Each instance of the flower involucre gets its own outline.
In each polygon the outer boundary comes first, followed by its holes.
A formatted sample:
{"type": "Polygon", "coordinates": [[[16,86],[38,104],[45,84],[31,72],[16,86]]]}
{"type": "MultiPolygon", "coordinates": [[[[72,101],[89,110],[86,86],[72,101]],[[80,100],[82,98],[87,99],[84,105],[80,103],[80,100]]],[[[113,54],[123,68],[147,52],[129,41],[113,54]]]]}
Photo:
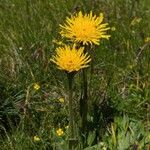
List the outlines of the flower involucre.
{"type": "Polygon", "coordinates": [[[62,25],[60,25],[61,29],[61,30],[60,34],[64,37],[71,39],[73,42],[82,43],[84,44],[82,45],[94,44],[99,45],[100,39],[105,38],[105,39],[109,39],[110,35],[108,35],[107,36],[106,31],[110,29],[111,28],[106,26],[108,26],[108,23],[102,23],[104,18],[102,13],[97,17],[95,14],[93,17],[92,11],[88,14],[83,15],[81,11],[80,12],[70,18],[67,17],[66,20],[66,24],[62,25]]]}
{"type": "Polygon", "coordinates": [[[51,61],[53,62],[57,65],[58,69],[67,71],[68,72],[78,71],[83,68],[85,68],[89,66],[88,64],[91,60],[90,56],[86,52],[84,55],[84,48],[82,47],[78,49],[77,50],[76,45],[72,45],[74,46],[72,47],[65,45],[64,47],[60,47],[56,49],[56,55],[52,57],[51,61]]]}

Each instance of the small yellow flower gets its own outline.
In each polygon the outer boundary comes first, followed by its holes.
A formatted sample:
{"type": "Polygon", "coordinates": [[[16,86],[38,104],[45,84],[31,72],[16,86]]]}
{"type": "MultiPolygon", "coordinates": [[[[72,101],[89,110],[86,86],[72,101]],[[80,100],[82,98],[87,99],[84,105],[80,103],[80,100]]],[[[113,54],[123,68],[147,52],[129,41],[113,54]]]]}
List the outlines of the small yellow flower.
{"type": "Polygon", "coordinates": [[[150,37],[146,37],[144,40],[145,43],[149,43],[150,41],[150,37]]]}
{"type": "Polygon", "coordinates": [[[110,35],[107,35],[106,31],[110,29],[111,28],[107,27],[108,25],[108,23],[102,23],[104,18],[103,14],[101,12],[99,16],[94,15],[93,17],[92,11],[88,14],[82,14],[81,10],[80,12],[69,18],[67,16],[66,20],[66,24],[62,25],[60,25],[61,29],[61,30],[60,34],[64,37],[65,37],[73,41],[74,42],[78,43],[82,43],[83,45],[94,44],[99,45],[100,41],[100,39],[105,38],[105,39],[109,39],[110,35]]]}
{"type": "Polygon", "coordinates": [[[59,98],[59,102],[62,103],[64,103],[64,98],[59,98]]]}
{"type": "Polygon", "coordinates": [[[34,83],[33,87],[35,90],[39,90],[40,89],[40,85],[38,83],[34,83]]]}
{"type": "Polygon", "coordinates": [[[41,141],[40,140],[40,138],[36,135],[37,136],[33,136],[35,137],[33,138],[35,142],[41,141]]]}
{"type": "Polygon", "coordinates": [[[63,136],[64,135],[64,131],[60,128],[57,130],[56,131],[57,135],[59,136],[63,136]]]}
{"type": "Polygon", "coordinates": [[[116,28],[115,27],[111,27],[112,32],[113,31],[116,31],[116,28]]]}
{"type": "Polygon", "coordinates": [[[58,69],[63,70],[64,70],[70,73],[71,72],[78,71],[83,68],[85,68],[89,66],[88,64],[91,60],[90,56],[88,56],[88,53],[84,53],[84,48],[82,47],[78,49],[77,49],[75,45],[72,46],[74,47],[72,47],[65,45],[64,47],[60,47],[56,49],[56,56],[53,55],[53,56],[51,60],[53,62],[57,65],[58,69]]]}
{"type": "Polygon", "coordinates": [[[133,26],[141,22],[142,18],[135,17],[131,22],[130,25],[133,26]]]}

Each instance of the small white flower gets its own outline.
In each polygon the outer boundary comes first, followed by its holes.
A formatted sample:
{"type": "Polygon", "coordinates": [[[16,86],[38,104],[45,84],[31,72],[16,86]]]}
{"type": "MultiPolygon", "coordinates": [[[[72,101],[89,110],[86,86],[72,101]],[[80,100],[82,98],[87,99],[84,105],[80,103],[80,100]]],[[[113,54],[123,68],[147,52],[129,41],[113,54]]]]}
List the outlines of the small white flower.
{"type": "Polygon", "coordinates": [[[23,48],[21,47],[19,47],[19,50],[23,50],[23,48]]]}

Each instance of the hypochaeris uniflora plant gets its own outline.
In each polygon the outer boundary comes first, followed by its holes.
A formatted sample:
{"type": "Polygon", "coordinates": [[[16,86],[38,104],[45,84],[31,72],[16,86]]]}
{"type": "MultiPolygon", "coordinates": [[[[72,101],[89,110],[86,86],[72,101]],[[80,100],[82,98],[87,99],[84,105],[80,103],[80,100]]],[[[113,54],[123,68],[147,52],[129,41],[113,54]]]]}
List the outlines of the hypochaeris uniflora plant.
{"type": "Polygon", "coordinates": [[[108,26],[108,23],[102,23],[104,19],[104,17],[102,13],[98,16],[92,14],[92,10],[89,14],[85,14],[85,16],[80,10],[80,12],[74,15],[69,18],[67,16],[66,21],[67,22],[63,25],[60,25],[61,29],[61,30],[60,34],[64,37],[65,37],[71,40],[76,43],[81,43],[84,45],[92,44],[99,45],[102,38],[109,39],[110,35],[107,35],[107,30],[108,30],[111,28],[106,26],[108,26]]]}
{"type": "MultiPolygon", "coordinates": [[[[65,21],[64,25],[60,25],[61,30],[60,33],[62,37],[69,39],[69,41],[71,41],[73,46],[66,45],[62,45],[62,47],[56,48],[56,54],[52,56],[51,61],[56,64],[57,68],[61,70],[63,70],[67,73],[69,89],[68,95],[69,99],[69,123],[70,135],[69,146],[69,150],[73,150],[75,149],[74,144],[76,140],[74,128],[75,128],[74,116],[73,101],[73,96],[72,92],[73,92],[72,86],[74,75],[80,70],[82,70],[82,80],[81,84],[83,84],[82,87],[81,91],[80,108],[81,109],[80,113],[82,120],[81,130],[83,137],[86,135],[87,123],[88,100],[88,82],[87,73],[85,69],[85,68],[89,67],[91,60],[91,58],[87,51],[88,45],[99,45],[102,38],[103,39],[109,39],[110,37],[111,36],[107,34],[107,32],[110,28],[109,26],[108,28],[108,23],[103,23],[104,17],[102,13],[101,12],[99,16],[93,15],[92,11],[88,14],[83,14],[81,11],[69,17],[66,18],[66,23],[65,21]]],[[[82,143],[86,143],[86,139],[82,141],[84,142],[82,143]]]]}
{"type": "Polygon", "coordinates": [[[52,59],[50,60],[56,64],[58,69],[63,70],[68,72],[68,73],[80,71],[78,70],[85,68],[89,66],[89,63],[91,60],[90,56],[86,53],[83,53],[84,49],[84,47],[80,47],[78,50],[76,47],[76,45],[71,46],[65,45],[64,47],[60,47],[56,49],[56,55],[53,55],[52,59]]]}
{"type": "MultiPolygon", "coordinates": [[[[89,45],[99,45],[102,38],[103,39],[109,39],[110,37],[107,32],[110,28],[108,25],[108,23],[103,23],[104,21],[104,16],[101,12],[99,16],[95,15],[93,15],[92,11],[89,13],[85,13],[84,15],[81,11],[75,14],[70,17],[67,17],[65,22],[64,25],[60,25],[61,30],[60,33],[62,36],[63,37],[64,37],[75,43],[78,43],[79,46],[85,46],[84,53],[88,51],[89,45]]],[[[87,73],[85,69],[82,69],[82,84],[80,104],[81,106],[80,114],[82,118],[82,125],[83,133],[84,135],[86,131],[87,121],[88,102],[88,88],[87,73]]]]}
{"type": "Polygon", "coordinates": [[[51,61],[56,64],[57,68],[66,72],[67,73],[68,81],[68,90],[69,108],[69,125],[70,133],[69,146],[69,150],[74,150],[75,148],[75,147],[74,143],[76,142],[75,127],[74,115],[73,100],[73,91],[72,87],[74,75],[80,70],[88,67],[91,60],[91,59],[87,52],[86,54],[84,51],[84,47],[77,48],[75,44],[73,46],[65,45],[66,46],[56,48],[56,54],[52,56],[51,61]]]}

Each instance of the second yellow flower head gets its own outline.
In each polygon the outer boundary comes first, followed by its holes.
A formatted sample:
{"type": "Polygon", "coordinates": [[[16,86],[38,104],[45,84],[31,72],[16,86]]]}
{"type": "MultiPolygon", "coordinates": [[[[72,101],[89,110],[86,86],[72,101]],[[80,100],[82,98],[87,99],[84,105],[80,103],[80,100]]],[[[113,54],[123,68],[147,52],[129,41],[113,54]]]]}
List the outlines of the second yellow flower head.
{"type": "Polygon", "coordinates": [[[56,55],[53,55],[52,59],[50,60],[53,62],[57,65],[58,69],[66,71],[69,73],[71,72],[78,71],[83,68],[85,68],[89,66],[88,64],[91,60],[90,55],[89,57],[88,53],[84,53],[84,48],[82,47],[78,49],[77,50],[76,45],[73,45],[72,47],[65,45],[64,47],[60,47],[56,49],[56,55]]]}

